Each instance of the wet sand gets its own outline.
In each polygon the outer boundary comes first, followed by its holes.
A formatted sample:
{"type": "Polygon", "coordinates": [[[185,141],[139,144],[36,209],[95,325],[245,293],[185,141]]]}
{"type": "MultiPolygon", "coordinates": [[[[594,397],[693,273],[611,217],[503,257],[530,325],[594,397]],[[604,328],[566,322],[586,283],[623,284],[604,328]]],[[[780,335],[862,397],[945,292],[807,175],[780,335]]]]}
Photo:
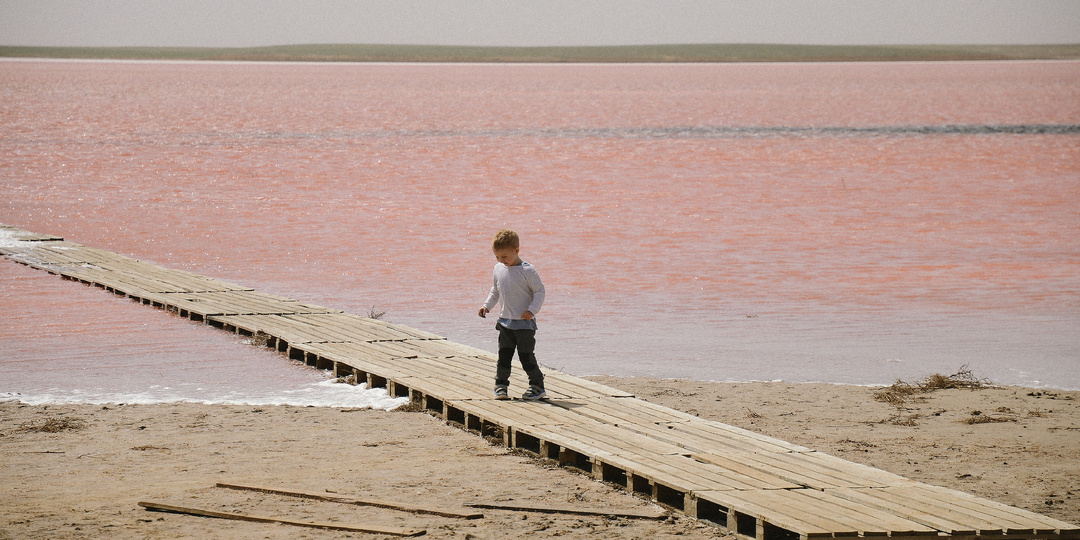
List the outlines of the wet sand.
{"type": "MultiPolygon", "coordinates": [[[[385,536],[150,512],[136,505],[140,501],[310,521],[426,530],[427,538],[691,538],[722,537],[719,529],[676,514],[660,520],[597,517],[483,509],[484,519],[468,520],[217,488],[218,481],[458,509],[464,502],[490,501],[639,510],[656,506],[570,470],[490,443],[425,413],[328,408],[227,406],[194,404],[30,406],[6,401],[0,410],[0,538],[255,538],[379,538],[385,536]]],[[[628,390],[649,401],[794,442],[921,481],[957,489],[1074,523],[1080,523],[1080,393],[1012,387],[934,391],[900,408],[873,399],[873,388],[822,384],[752,383],[708,383],[682,380],[594,377],[597,381],[628,390]]]]}

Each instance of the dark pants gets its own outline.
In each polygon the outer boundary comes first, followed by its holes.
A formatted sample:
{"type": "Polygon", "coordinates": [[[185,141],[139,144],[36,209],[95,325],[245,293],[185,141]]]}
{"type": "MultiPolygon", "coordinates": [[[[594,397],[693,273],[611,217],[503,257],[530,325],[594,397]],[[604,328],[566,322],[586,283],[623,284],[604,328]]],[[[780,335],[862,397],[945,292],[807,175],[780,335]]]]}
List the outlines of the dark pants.
{"type": "Polygon", "coordinates": [[[544,389],[544,377],[538,365],[534,354],[535,342],[535,330],[528,329],[512,330],[497,324],[499,332],[499,355],[496,374],[496,386],[508,387],[510,375],[512,370],[512,359],[516,348],[519,360],[528,376],[530,385],[540,389],[544,389]]]}

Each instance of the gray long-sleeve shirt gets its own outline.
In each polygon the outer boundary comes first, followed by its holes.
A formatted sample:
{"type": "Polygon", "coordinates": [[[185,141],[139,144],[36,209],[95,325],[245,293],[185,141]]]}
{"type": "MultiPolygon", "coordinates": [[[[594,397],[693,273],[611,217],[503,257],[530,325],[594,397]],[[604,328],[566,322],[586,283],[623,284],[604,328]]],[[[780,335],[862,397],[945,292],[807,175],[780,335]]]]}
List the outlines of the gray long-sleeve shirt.
{"type": "Polygon", "coordinates": [[[535,322],[522,320],[523,312],[530,311],[534,316],[539,313],[545,298],[545,288],[535,268],[527,262],[523,261],[520,265],[509,266],[498,262],[493,269],[493,285],[484,306],[490,311],[501,301],[501,311],[499,317],[499,323],[510,328],[536,328],[535,322]]]}

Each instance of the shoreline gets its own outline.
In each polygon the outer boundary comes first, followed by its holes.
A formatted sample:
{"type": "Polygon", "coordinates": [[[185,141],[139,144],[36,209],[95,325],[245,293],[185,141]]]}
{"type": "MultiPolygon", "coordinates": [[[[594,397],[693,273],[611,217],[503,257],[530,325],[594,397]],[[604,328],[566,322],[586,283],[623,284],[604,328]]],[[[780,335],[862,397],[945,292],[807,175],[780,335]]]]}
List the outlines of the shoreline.
{"type": "MultiPolygon", "coordinates": [[[[143,511],[135,502],[143,501],[296,519],[425,529],[431,538],[516,536],[579,538],[718,538],[719,529],[677,514],[661,521],[491,510],[480,520],[462,520],[216,489],[215,482],[231,482],[444,507],[478,500],[627,509],[656,507],[625,492],[545,460],[492,444],[428,414],[350,408],[177,404],[143,405],[30,405],[3,401],[0,406],[0,466],[7,481],[1,489],[0,538],[147,537],[289,538],[304,533],[310,538],[338,538],[343,533],[143,511]]],[[[587,377],[658,404],[795,443],[927,483],[963,491],[1073,523],[1080,521],[1080,393],[1018,387],[937,390],[899,407],[872,399],[876,388],[803,382],[720,383],[642,378],[587,377]]]]}
{"type": "Polygon", "coordinates": [[[0,57],[75,59],[184,60],[263,62],[366,62],[389,63],[723,63],[768,62],[883,62],[1050,60],[1080,60],[1080,44],[1028,45],[877,45],[869,46],[754,44],[705,44],[551,47],[510,47],[338,44],[311,44],[237,48],[160,47],[80,47],[0,46],[0,57]]]}

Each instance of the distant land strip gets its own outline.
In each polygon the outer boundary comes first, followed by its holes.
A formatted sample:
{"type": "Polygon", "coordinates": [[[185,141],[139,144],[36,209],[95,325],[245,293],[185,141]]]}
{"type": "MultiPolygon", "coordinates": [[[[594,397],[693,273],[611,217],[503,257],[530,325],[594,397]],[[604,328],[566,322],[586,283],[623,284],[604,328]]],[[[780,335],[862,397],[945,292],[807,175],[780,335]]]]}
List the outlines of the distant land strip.
{"type": "Polygon", "coordinates": [[[329,62],[552,63],[659,63],[698,62],[826,62],[1046,60],[1080,59],[1080,44],[1044,45],[928,45],[906,46],[841,46],[754,44],[714,44],[554,47],[502,47],[399,45],[325,44],[232,48],[123,47],[50,47],[0,46],[0,57],[85,59],[329,62]]]}

